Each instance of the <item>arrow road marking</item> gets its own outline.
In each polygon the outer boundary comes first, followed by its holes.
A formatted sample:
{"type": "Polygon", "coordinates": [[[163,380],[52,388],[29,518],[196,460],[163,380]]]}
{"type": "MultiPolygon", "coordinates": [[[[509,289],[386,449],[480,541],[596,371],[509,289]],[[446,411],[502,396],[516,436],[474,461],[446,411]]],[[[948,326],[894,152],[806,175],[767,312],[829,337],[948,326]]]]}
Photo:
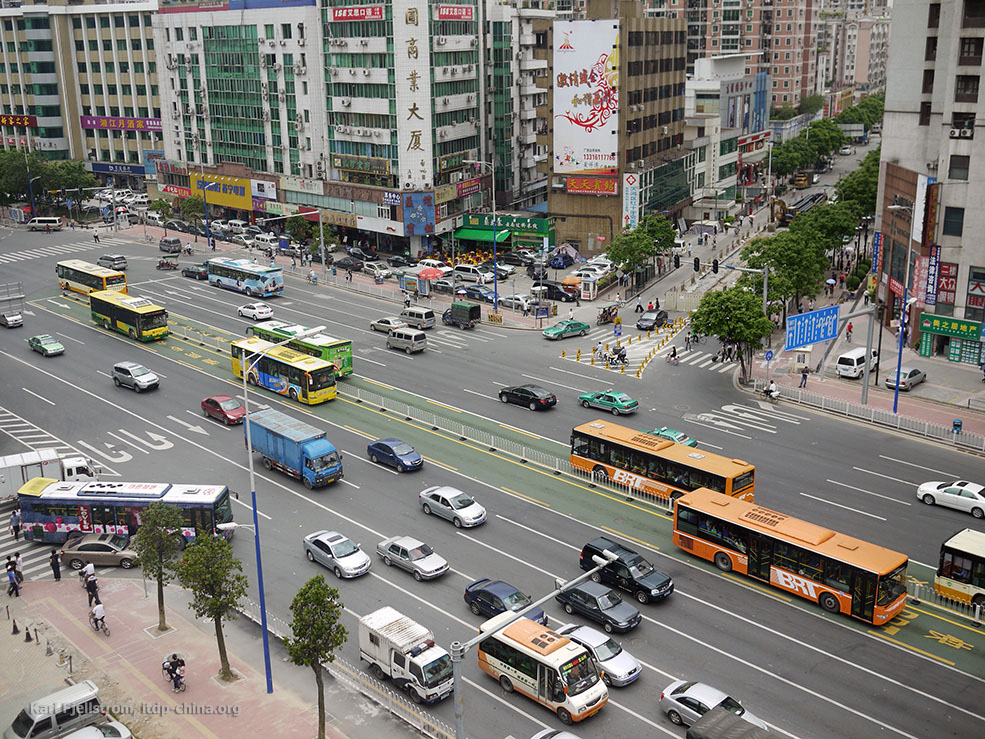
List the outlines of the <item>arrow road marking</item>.
{"type": "Polygon", "coordinates": [[[111,432],[108,432],[108,435],[122,442],[123,443],[131,446],[142,453],[149,454],[150,452],[133,443],[122,438],[111,432]]]}
{"type": "MultiPolygon", "coordinates": [[[[209,432],[199,425],[193,425],[171,415],[166,417],[185,427],[190,431],[196,432],[207,436],[209,432]]],[[[187,412],[197,416],[193,411],[189,410],[187,412]]],[[[228,428],[226,425],[222,428],[228,428]]]]}
{"type": "MultiPolygon", "coordinates": [[[[92,452],[101,456],[114,463],[124,463],[133,459],[132,455],[124,451],[108,452],[100,449],[80,439],[77,443],[81,446],[83,446],[92,452]]],[[[105,447],[112,449],[114,445],[103,442],[105,447]]]]}
{"type": "Polygon", "coordinates": [[[152,442],[145,441],[136,435],[129,432],[124,429],[119,429],[121,433],[143,444],[152,449],[160,451],[166,450],[171,448],[175,445],[166,439],[168,437],[151,432],[145,432],[152,442]]]}

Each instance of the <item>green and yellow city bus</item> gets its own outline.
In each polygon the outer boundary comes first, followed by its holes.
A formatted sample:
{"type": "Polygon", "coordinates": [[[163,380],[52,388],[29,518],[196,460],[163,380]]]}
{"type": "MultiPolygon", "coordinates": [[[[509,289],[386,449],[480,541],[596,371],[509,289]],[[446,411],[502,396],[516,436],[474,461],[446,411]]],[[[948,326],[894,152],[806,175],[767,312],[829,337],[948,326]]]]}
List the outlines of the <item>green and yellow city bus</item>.
{"type": "MultiPolygon", "coordinates": [[[[353,371],[352,346],[351,340],[337,339],[321,334],[290,341],[286,346],[298,352],[313,356],[336,365],[336,373],[338,377],[350,376],[353,371]]],[[[303,326],[277,321],[267,321],[262,325],[252,326],[252,334],[258,338],[277,343],[309,330],[303,326]]]]}
{"type": "Polygon", "coordinates": [[[127,335],[131,338],[143,341],[151,341],[163,339],[168,335],[168,315],[165,309],[147,299],[109,290],[91,292],[90,297],[91,320],[95,323],[127,335]]]}

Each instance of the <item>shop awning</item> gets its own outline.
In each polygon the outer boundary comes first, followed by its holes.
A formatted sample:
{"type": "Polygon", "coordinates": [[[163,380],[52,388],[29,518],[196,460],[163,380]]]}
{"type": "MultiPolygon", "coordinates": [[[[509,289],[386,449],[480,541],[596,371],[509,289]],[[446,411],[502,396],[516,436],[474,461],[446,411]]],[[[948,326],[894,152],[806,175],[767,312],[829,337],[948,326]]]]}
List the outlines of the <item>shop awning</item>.
{"type": "MultiPolygon", "coordinates": [[[[489,229],[458,228],[455,232],[455,238],[463,240],[482,241],[491,243],[493,240],[493,231],[489,229]]],[[[496,243],[501,243],[508,239],[511,232],[507,229],[501,229],[497,236],[496,243]]]]}

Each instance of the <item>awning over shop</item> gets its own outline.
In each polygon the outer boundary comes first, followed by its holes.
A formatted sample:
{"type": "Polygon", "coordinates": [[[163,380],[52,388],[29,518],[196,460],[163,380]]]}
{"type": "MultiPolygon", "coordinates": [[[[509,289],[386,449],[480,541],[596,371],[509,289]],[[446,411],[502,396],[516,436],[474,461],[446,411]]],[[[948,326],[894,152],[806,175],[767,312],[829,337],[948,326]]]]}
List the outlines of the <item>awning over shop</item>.
{"type": "MultiPolygon", "coordinates": [[[[489,229],[458,228],[455,232],[455,238],[463,240],[467,240],[489,242],[493,242],[493,231],[489,229]]],[[[500,244],[509,238],[510,234],[509,230],[501,228],[496,240],[500,244]]]]}

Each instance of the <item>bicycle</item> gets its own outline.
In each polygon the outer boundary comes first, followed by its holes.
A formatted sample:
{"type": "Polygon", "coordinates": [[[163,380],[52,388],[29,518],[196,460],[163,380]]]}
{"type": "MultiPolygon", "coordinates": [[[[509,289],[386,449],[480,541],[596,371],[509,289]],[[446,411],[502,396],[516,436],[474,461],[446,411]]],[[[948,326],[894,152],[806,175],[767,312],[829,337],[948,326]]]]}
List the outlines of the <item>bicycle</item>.
{"type": "Polygon", "coordinates": [[[95,618],[90,612],[89,617],[89,622],[92,629],[97,632],[102,631],[108,638],[111,633],[109,628],[105,621],[105,617],[99,620],[98,626],[95,618]]]}
{"type": "MultiPolygon", "coordinates": [[[[169,668],[171,660],[167,659],[162,663],[162,673],[164,680],[173,686],[173,681],[172,674],[169,668]]],[[[179,682],[177,692],[186,692],[187,687],[184,675],[184,664],[182,659],[182,665],[179,672],[179,682]]]]}
{"type": "Polygon", "coordinates": [[[692,338],[691,340],[692,344],[705,344],[707,341],[707,336],[695,333],[692,333],[692,338]]]}

